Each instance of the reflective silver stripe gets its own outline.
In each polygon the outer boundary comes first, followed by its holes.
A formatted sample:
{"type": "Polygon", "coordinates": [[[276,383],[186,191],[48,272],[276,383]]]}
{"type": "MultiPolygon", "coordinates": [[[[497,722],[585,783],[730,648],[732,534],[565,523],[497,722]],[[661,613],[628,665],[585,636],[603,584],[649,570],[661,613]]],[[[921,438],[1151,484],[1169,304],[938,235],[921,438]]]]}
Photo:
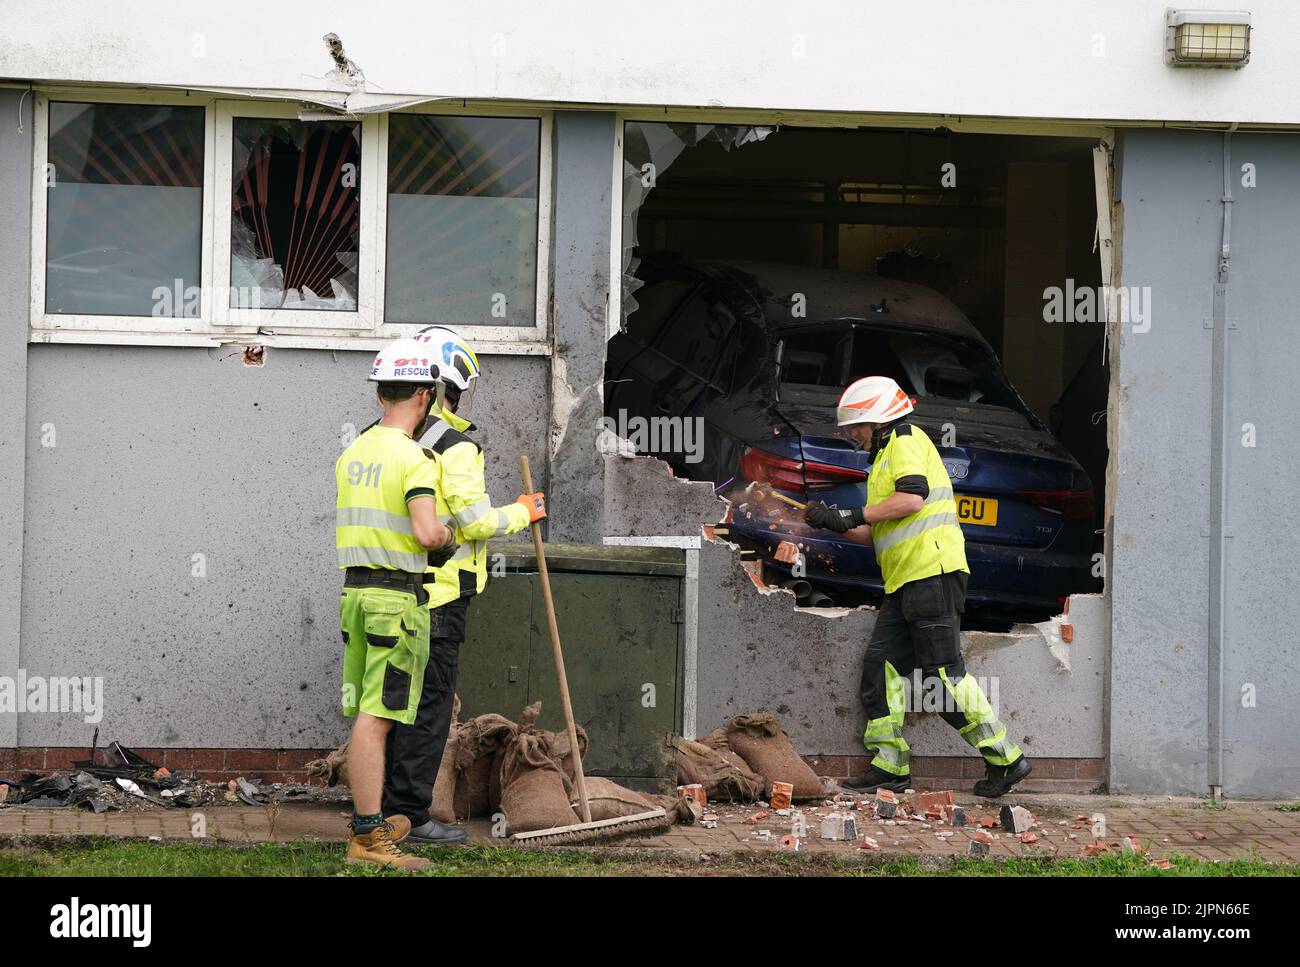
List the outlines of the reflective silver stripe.
{"type": "Polygon", "coordinates": [[[382,529],[409,536],[413,534],[410,516],[393,514],[379,509],[352,507],[338,507],[336,511],[336,526],[358,526],[382,529]]]}
{"type": "Polygon", "coordinates": [[[893,722],[888,720],[878,723],[869,723],[864,734],[866,739],[882,739],[893,738],[897,736],[901,736],[901,732],[893,722]]]}
{"type": "Polygon", "coordinates": [[[493,510],[490,499],[486,497],[476,503],[457,512],[454,515],[460,528],[466,528],[482,518],[493,510]]]}
{"type": "Polygon", "coordinates": [[[338,552],[338,566],[342,568],[356,566],[383,567],[415,573],[421,573],[426,569],[428,562],[427,555],[401,552],[378,547],[339,547],[338,552]]]}
{"type": "Polygon", "coordinates": [[[887,764],[905,770],[910,764],[910,750],[902,750],[889,746],[881,746],[876,749],[875,758],[887,764]]]}
{"type": "Polygon", "coordinates": [[[450,560],[457,561],[464,560],[473,556],[473,544],[476,542],[468,542],[458,546],[458,547],[450,560]]]}
{"type": "Polygon", "coordinates": [[[875,551],[878,555],[883,553],[897,545],[903,541],[916,536],[930,529],[949,525],[954,526],[958,525],[956,514],[951,512],[945,512],[926,517],[903,526],[884,535],[874,538],[875,551]]]}
{"type": "Polygon", "coordinates": [[[930,504],[946,499],[951,501],[954,497],[952,486],[930,488],[929,494],[924,501],[925,504],[930,504]]]}
{"type": "Polygon", "coordinates": [[[510,527],[510,515],[506,509],[496,509],[496,527],[493,536],[501,536],[506,534],[510,527]]]}
{"type": "Polygon", "coordinates": [[[431,448],[451,427],[445,422],[438,418],[433,426],[429,428],[421,439],[422,445],[431,448]]]}
{"type": "Polygon", "coordinates": [[[964,740],[973,747],[979,748],[980,741],[993,740],[1005,737],[1005,725],[999,721],[992,722],[980,722],[968,727],[960,733],[964,740]]]}

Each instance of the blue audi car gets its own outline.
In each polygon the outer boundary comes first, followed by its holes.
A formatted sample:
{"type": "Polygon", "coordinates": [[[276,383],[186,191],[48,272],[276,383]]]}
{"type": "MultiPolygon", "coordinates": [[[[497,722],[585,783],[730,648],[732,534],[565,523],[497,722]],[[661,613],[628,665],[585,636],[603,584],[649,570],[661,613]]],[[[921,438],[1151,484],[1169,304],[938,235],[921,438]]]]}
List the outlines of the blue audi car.
{"type": "Polygon", "coordinates": [[[790,501],[820,500],[838,508],[864,504],[869,457],[846,439],[835,424],[835,404],[847,383],[863,375],[890,375],[917,401],[910,421],[931,435],[952,478],[971,571],[967,603],[968,619],[990,627],[1042,620],[1060,612],[1068,594],[1099,590],[1093,569],[1096,522],[1093,487],[1085,471],[1024,403],[1006,378],[993,348],[952,302],[925,286],[858,273],[762,263],[696,263],[646,261],[627,328],[610,341],[606,375],[606,416],[694,419],[703,432],[702,449],[652,452],[690,479],[713,481],[732,504],[724,535],[761,559],[769,583],[788,584],[804,604],[857,604],[879,600],[883,585],[871,543],[808,527],[790,501]],[[777,557],[782,541],[795,545],[803,557],[799,574],[777,557]]]}

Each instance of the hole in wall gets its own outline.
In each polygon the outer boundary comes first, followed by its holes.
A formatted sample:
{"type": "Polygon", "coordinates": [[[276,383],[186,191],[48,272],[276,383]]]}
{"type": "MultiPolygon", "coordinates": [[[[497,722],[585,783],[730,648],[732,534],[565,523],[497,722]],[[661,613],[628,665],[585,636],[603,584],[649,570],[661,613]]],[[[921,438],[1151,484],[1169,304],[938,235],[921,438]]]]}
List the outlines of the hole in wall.
{"type": "Polygon", "coordinates": [[[917,401],[912,421],[935,441],[954,484],[972,572],[966,626],[999,631],[1059,615],[1069,595],[1100,592],[1109,374],[1096,296],[1100,287],[1092,142],[1075,138],[955,134],[945,131],[783,129],[629,122],[625,130],[622,330],[608,342],[605,414],[638,452],[662,458],[679,477],[709,482],[731,503],[724,536],[757,561],[764,584],[793,590],[800,605],[877,605],[883,589],[869,533],[842,537],[810,528],[790,501],[862,505],[870,457],[844,439],[834,420],[834,405],[846,384],[864,375],[891,375],[917,401]]]}

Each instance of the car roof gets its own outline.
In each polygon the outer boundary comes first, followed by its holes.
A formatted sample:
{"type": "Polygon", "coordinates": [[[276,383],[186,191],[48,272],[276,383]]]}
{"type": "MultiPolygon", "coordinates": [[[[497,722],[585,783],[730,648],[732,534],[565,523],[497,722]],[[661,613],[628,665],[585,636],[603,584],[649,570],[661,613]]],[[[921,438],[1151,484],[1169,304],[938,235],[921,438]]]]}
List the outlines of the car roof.
{"type": "Polygon", "coordinates": [[[699,263],[695,267],[710,275],[725,275],[744,282],[743,275],[749,276],[780,300],[796,292],[803,293],[807,299],[804,318],[793,318],[787,307],[773,300],[764,301],[764,315],[771,326],[781,328],[839,319],[852,319],[941,332],[989,345],[986,339],[953,302],[933,289],[919,284],[857,272],[778,263],[736,261],[699,263]],[[873,308],[884,305],[884,312],[873,308]]]}

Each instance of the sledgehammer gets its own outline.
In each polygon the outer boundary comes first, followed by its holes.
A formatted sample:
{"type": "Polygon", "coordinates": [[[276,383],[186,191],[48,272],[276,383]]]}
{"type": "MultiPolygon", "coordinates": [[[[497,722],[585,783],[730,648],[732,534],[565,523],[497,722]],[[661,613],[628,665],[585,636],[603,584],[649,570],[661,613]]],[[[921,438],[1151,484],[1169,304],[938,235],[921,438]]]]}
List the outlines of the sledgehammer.
{"type": "Polygon", "coordinates": [[[752,495],[755,500],[761,500],[766,496],[770,496],[777,500],[790,506],[802,510],[806,509],[806,504],[797,501],[775,491],[765,491],[755,488],[755,483],[751,482],[746,488],[746,492],[752,495]]]}

